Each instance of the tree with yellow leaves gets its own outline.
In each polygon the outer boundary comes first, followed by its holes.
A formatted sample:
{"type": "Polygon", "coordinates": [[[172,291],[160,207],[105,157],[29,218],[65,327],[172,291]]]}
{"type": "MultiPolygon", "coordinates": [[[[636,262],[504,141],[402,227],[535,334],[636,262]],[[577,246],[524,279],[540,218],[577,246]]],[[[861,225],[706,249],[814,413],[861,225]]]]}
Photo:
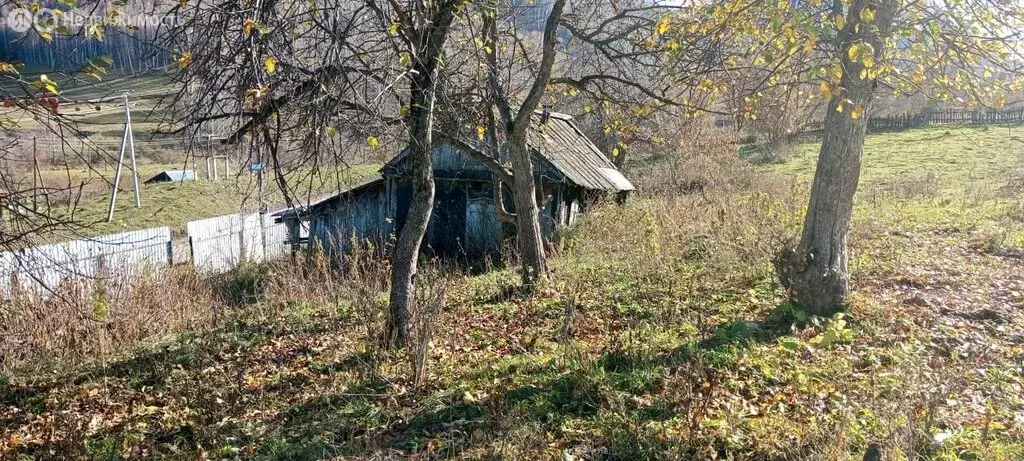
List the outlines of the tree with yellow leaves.
{"type": "Polygon", "coordinates": [[[1024,8],[1019,1],[977,0],[922,1],[916,0],[853,0],[778,2],[724,0],[709,7],[705,28],[725,32],[716,38],[736,55],[727,58],[723,73],[740,57],[753,60],[758,65],[783,69],[807,69],[804,73],[788,73],[765,80],[765,87],[795,83],[814,84],[827,103],[822,144],[800,241],[783,251],[775,263],[782,283],[790,290],[792,300],[812,313],[828,315],[844,307],[851,288],[847,265],[847,238],[869,116],[876,93],[887,90],[897,96],[922,93],[937,100],[955,104],[1002,106],[1007,93],[1021,91],[1022,47],[1021,34],[1024,29],[1024,8]]]}

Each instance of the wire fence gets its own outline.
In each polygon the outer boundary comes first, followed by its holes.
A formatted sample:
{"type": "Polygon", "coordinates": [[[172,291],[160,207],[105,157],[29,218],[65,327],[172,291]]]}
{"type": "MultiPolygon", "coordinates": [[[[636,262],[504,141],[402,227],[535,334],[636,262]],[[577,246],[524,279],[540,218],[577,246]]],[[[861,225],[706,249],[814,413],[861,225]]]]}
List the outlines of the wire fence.
{"type": "MultiPolygon", "coordinates": [[[[947,124],[969,125],[1003,124],[1024,123],[1024,107],[997,110],[993,109],[982,109],[976,110],[956,109],[928,110],[918,113],[909,113],[881,116],[873,116],[868,119],[868,131],[875,132],[896,131],[908,129],[947,124]]],[[[822,122],[812,122],[805,127],[805,132],[813,132],[823,130],[822,122]]]]}

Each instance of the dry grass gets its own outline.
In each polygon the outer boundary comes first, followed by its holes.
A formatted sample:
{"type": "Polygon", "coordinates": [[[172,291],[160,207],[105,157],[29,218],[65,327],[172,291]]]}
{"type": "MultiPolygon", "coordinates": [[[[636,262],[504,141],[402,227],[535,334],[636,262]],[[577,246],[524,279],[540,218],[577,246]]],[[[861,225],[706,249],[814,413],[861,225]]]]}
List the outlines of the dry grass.
{"type": "Polygon", "coordinates": [[[29,373],[47,370],[56,364],[79,363],[102,358],[129,345],[186,331],[203,329],[210,326],[218,303],[209,284],[188,268],[177,268],[173,270],[163,270],[136,277],[113,277],[105,279],[71,279],[61,285],[57,292],[45,297],[33,293],[17,292],[0,302],[0,373],[7,373],[14,369],[29,373]]]}

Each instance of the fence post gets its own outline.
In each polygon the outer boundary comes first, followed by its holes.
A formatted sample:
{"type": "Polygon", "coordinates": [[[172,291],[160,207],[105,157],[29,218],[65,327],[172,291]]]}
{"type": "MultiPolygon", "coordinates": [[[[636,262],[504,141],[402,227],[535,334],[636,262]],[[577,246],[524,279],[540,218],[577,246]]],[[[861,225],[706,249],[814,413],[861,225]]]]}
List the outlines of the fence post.
{"type": "Polygon", "coordinates": [[[167,263],[169,267],[174,266],[173,253],[173,244],[171,239],[166,242],[166,251],[167,263]]]}
{"type": "Polygon", "coordinates": [[[240,265],[246,261],[246,260],[245,223],[245,215],[239,212],[238,217],[239,227],[240,253],[238,261],[240,265]]]}
{"type": "Polygon", "coordinates": [[[265,211],[260,211],[259,214],[260,236],[262,255],[261,259],[265,262],[268,258],[267,251],[268,246],[267,243],[267,231],[266,220],[268,216],[265,211]]]}

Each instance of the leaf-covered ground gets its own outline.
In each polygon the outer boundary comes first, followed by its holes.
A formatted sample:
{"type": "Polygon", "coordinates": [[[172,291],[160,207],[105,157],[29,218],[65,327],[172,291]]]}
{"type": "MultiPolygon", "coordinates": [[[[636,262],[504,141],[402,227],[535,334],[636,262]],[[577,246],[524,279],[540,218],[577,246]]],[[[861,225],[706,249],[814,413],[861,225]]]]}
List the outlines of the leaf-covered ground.
{"type": "Polygon", "coordinates": [[[787,303],[771,269],[772,254],[797,230],[816,142],[808,139],[801,154],[785,163],[741,172],[727,186],[701,194],[641,197],[624,207],[600,207],[568,233],[549,284],[529,300],[514,295],[515,274],[508,270],[453,277],[433,338],[429,382],[415,387],[405,354],[380,351],[371,339],[382,318],[380,299],[355,295],[350,282],[319,282],[338,298],[308,298],[306,289],[273,290],[283,273],[264,270],[263,301],[233,310],[215,328],[139,346],[94,363],[7,378],[0,386],[0,458],[123,457],[301,459],[335,458],[662,459],[860,459],[869,441],[879,442],[887,459],[1022,459],[1024,453],[1024,238],[1024,153],[1008,127],[981,129],[949,127],[870,136],[851,243],[856,292],[849,311],[830,319],[812,318],[787,303]]]}

